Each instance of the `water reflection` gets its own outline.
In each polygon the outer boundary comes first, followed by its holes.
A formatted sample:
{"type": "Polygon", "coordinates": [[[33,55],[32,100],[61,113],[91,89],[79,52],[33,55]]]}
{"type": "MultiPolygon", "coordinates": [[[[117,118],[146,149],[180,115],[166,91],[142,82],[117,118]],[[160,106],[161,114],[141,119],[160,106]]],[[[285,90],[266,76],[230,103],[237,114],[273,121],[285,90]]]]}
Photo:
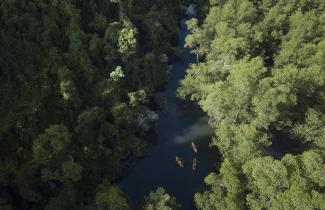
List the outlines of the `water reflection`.
{"type": "Polygon", "coordinates": [[[214,131],[208,124],[208,119],[207,117],[203,117],[200,119],[198,119],[198,122],[194,124],[182,131],[181,135],[176,136],[174,140],[175,143],[177,144],[181,144],[190,142],[194,141],[198,141],[198,139],[201,139],[205,137],[212,136],[214,132],[214,131]]]}

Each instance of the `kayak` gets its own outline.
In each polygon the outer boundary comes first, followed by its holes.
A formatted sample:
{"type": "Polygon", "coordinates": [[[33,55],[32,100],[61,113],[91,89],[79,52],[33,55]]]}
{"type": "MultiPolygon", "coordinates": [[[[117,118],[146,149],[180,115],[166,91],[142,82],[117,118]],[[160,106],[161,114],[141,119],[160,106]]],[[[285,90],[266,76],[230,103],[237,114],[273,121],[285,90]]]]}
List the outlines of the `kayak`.
{"type": "Polygon", "coordinates": [[[182,159],[180,157],[176,156],[176,160],[177,164],[181,167],[184,167],[182,159]]]}
{"type": "Polygon", "coordinates": [[[198,162],[196,158],[194,158],[192,162],[192,167],[193,171],[196,169],[197,163],[198,162]]]}
{"type": "Polygon", "coordinates": [[[193,142],[191,143],[193,151],[196,153],[199,151],[197,151],[197,147],[193,142]]]}

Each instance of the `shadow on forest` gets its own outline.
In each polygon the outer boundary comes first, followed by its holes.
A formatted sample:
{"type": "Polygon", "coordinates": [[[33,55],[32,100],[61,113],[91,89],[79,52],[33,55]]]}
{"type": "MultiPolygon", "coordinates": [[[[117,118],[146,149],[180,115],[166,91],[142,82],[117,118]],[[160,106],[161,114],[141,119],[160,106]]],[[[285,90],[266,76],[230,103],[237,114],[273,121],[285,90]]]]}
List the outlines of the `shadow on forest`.
{"type": "Polygon", "coordinates": [[[302,154],[305,150],[311,146],[310,144],[301,142],[297,137],[287,130],[283,129],[283,130],[272,129],[271,132],[272,145],[269,147],[265,153],[265,155],[269,155],[276,159],[280,159],[287,154],[291,154],[295,155],[302,154]]]}

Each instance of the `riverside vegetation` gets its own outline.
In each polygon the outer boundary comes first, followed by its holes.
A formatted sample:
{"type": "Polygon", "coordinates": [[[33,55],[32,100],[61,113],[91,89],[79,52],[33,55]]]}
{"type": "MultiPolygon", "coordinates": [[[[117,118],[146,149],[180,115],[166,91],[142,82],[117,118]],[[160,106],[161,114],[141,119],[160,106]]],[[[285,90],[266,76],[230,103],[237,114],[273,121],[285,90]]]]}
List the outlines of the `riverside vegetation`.
{"type": "MultiPolygon", "coordinates": [[[[156,108],[164,108],[164,98],[156,92],[168,79],[168,58],[178,53],[176,48],[181,8],[191,1],[140,0],[1,0],[0,5],[0,65],[0,114],[0,207],[5,210],[20,209],[44,209],[48,210],[77,209],[129,210],[134,208],[127,196],[116,183],[130,157],[140,157],[146,154],[148,143],[144,139],[153,122],[157,120],[156,108]]],[[[208,189],[195,193],[194,200],[197,209],[207,210],[222,209],[237,210],[248,209],[325,209],[325,15],[325,2],[321,0],[210,0],[197,2],[201,8],[200,18],[188,20],[188,25],[192,32],[186,39],[186,44],[197,56],[198,63],[191,65],[178,90],[179,97],[197,102],[208,115],[216,133],[210,144],[219,150],[222,156],[220,168],[204,178],[208,189]],[[290,145],[285,151],[280,149],[282,144],[290,145]]],[[[180,207],[175,198],[159,187],[143,198],[142,210],[174,210],[180,207]]]]}
{"type": "Polygon", "coordinates": [[[316,1],[300,0],[289,1],[283,0],[275,1],[269,0],[255,1],[241,0],[209,0],[209,13],[201,24],[196,18],[187,22],[193,33],[187,37],[186,43],[197,54],[199,63],[191,66],[187,71],[186,78],[182,81],[178,93],[180,97],[197,101],[201,107],[210,116],[210,124],[217,130],[211,145],[217,147],[222,155],[222,162],[219,171],[213,172],[204,179],[208,189],[195,195],[194,199],[197,209],[257,209],[325,209],[325,95],[325,3],[321,0],[316,1]],[[277,146],[285,143],[290,145],[288,150],[277,151],[277,146]]]}
{"type": "MultiPolygon", "coordinates": [[[[168,79],[168,57],[177,54],[175,46],[177,42],[179,15],[182,1],[145,0],[141,1],[127,0],[2,0],[0,4],[0,62],[1,66],[0,79],[0,114],[2,122],[0,128],[0,208],[4,210],[15,209],[109,209],[113,210],[132,209],[126,196],[116,183],[129,157],[142,157],[146,152],[147,143],[144,138],[152,123],[157,120],[156,108],[163,103],[163,98],[155,92],[168,79]]],[[[164,195],[164,191],[159,188],[156,192],[157,196],[164,195]]],[[[156,201],[150,194],[147,202],[156,201]]]]}

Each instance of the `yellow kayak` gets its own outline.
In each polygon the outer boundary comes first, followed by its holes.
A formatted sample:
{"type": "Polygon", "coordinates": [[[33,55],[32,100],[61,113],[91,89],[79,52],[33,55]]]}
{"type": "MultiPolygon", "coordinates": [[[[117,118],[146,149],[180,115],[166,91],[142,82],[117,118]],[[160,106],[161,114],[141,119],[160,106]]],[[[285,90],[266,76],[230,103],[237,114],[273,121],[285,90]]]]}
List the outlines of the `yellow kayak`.
{"type": "Polygon", "coordinates": [[[182,159],[180,157],[176,156],[176,160],[177,164],[181,167],[184,167],[182,159]]]}

